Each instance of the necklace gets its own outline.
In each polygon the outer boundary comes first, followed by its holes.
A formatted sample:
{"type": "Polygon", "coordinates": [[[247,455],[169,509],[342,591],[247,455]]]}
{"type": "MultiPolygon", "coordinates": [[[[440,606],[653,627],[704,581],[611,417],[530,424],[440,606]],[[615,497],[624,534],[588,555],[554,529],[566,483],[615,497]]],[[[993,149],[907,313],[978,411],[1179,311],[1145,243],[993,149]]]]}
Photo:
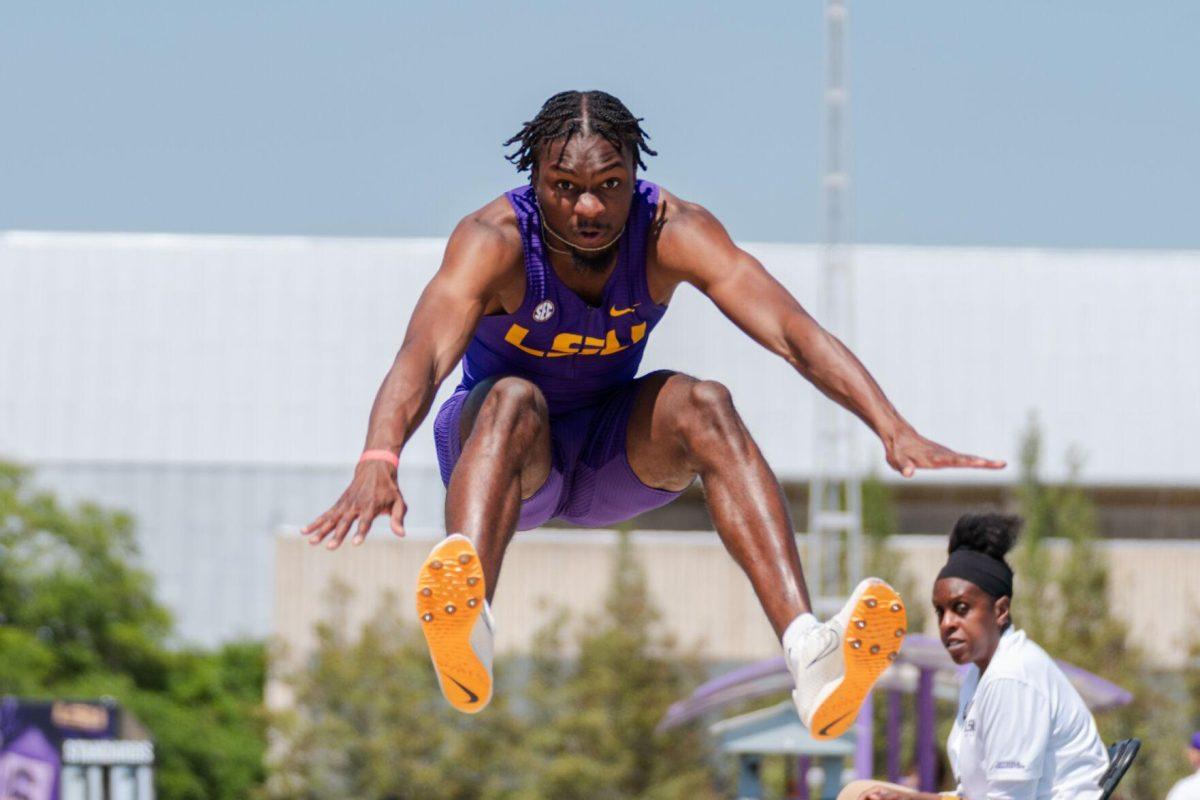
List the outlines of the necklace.
{"type": "MultiPolygon", "coordinates": [[[[552,245],[546,236],[543,236],[542,242],[545,247],[553,252],[565,255],[571,255],[571,251],[559,248],[552,245]]],[[[542,225],[543,232],[549,231],[543,222],[542,225]]]]}

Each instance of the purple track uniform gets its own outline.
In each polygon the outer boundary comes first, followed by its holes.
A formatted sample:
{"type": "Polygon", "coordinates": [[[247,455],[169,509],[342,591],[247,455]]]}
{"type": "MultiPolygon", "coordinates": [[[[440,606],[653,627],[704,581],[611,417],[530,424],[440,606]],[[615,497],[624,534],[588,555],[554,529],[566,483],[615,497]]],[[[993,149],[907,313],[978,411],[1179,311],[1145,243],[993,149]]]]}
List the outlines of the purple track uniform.
{"type": "Polygon", "coordinates": [[[460,416],[469,391],[483,380],[499,376],[515,376],[531,381],[542,391],[548,404],[552,453],[551,472],[543,486],[523,502],[517,528],[526,531],[557,517],[582,526],[606,526],[668,503],[680,493],[648,487],[637,478],[628,462],[625,445],[629,415],[643,379],[635,379],[648,336],[667,309],[650,298],[646,278],[646,254],[649,231],[657,210],[659,187],[638,179],[626,228],[619,242],[616,265],[603,290],[601,305],[592,307],[559,280],[543,250],[540,219],[532,187],[527,185],[505,193],[515,211],[523,245],[526,285],[523,303],[515,313],[483,316],[462,360],[463,380],[436,415],[434,431],[442,480],[447,485],[462,450],[460,416]]]}

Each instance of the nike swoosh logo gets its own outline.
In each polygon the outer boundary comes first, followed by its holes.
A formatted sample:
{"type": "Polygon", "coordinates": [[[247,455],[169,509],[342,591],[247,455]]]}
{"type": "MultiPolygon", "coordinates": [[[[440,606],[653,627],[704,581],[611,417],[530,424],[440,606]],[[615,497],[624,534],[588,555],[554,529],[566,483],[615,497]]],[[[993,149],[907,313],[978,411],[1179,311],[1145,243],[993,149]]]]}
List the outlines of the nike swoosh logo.
{"type": "Polygon", "coordinates": [[[840,641],[835,637],[829,637],[829,641],[823,651],[816,656],[809,662],[808,667],[811,667],[824,658],[832,654],[840,644],[840,641]]]}
{"type": "Polygon", "coordinates": [[[465,692],[468,696],[468,703],[477,703],[479,699],[478,695],[451,676],[442,671],[443,675],[465,692]]]}
{"type": "Polygon", "coordinates": [[[821,736],[827,736],[828,732],[831,728],[853,712],[853,710],[840,716],[822,728],[817,734],[821,736]]]}
{"type": "Polygon", "coordinates": [[[619,317],[633,312],[636,307],[641,304],[634,304],[634,306],[622,309],[617,309],[615,305],[610,307],[610,316],[615,317],[619,317]]]}

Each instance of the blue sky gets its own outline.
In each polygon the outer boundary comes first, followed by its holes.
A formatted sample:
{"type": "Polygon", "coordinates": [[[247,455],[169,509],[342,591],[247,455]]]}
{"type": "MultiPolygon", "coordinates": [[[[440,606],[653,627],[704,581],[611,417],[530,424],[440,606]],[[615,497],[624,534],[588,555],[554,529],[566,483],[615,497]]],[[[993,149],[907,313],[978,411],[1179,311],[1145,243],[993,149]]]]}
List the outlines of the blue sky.
{"type": "MultiPolygon", "coordinates": [[[[542,2],[210,2],[198,3],[6,3],[0,11],[0,229],[161,231],[376,236],[446,234],[460,216],[520,181],[499,147],[549,94],[564,88],[605,88],[642,116],[659,152],[646,176],[713,210],[739,240],[802,241],[819,239],[820,105],[822,58],[822,3],[542,2]]],[[[1113,247],[1200,247],[1196,195],[1200,180],[1200,4],[969,2],[851,2],[849,26],[853,231],[860,242],[1113,247]]]]}

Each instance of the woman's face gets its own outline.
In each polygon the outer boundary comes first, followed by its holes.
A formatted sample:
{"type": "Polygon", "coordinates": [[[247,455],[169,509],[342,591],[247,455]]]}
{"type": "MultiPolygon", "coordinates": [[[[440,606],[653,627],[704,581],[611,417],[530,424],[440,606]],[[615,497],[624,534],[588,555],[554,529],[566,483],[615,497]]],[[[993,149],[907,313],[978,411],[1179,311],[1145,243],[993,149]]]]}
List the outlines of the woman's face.
{"type": "Polygon", "coordinates": [[[1010,610],[1010,597],[994,598],[966,579],[950,577],[939,580],[935,583],[932,600],[939,627],[940,639],[956,664],[974,663],[984,670],[994,654],[1004,628],[1009,624],[1010,610]]]}

